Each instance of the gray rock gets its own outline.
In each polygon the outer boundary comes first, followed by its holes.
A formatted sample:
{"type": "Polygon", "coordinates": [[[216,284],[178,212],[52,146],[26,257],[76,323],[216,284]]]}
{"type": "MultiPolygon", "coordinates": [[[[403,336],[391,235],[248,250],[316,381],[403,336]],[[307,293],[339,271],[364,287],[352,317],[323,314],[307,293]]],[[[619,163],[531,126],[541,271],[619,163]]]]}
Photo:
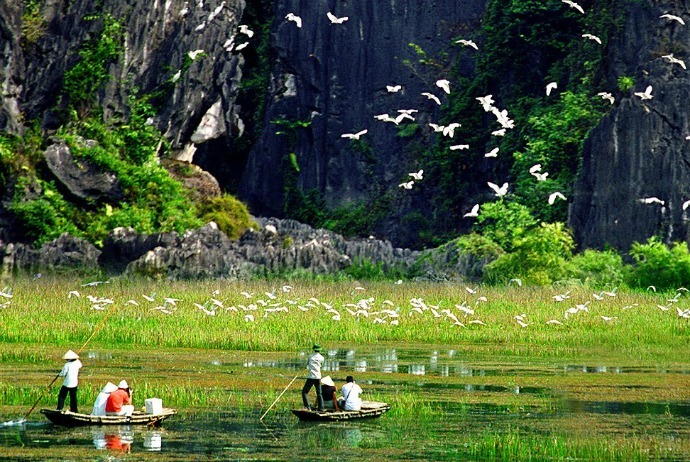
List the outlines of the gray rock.
{"type": "Polygon", "coordinates": [[[59,140],[54,144],[48,147],[44,153],[46,164],[59,183],[74,197],[82,201],[117,203],[123,199],[124,194],[118,183],[116,175],[104,171],[86,159],[76,159],[72,154],[70,148],[64,143],[59,140]]]}
{"type": "MultiPolygon", "coordinates": [[[[426,91],[443,93],[434,83],[445,70],[425,68],[409,44],[414,43],[433,56],[460,33],[471,34],[478,26],[486,4],[486,0],[406,0],[332,3],[325,0],[312,0],[307,8],[298,0],[276,2],[276,19],[272,28],[272,44],[277,56],[272,68],[272,80],[264,133],[250,155],[240,186],[240,196],[257,215],[283,217],[285,183],[279,173],[288,153],[294,152],[300,168],[296,186],[303,192],[317,189],[329,207],[335,208],[389,194],[398,206],[392,207],[377,233],[405,246],[417,238],[414,228],[402,226],[385,226],[386,221],[400,222],[401,217],[427,203],[423,189],[415,192],[418,196],[415,202],[406,201],[397,185],[412,171],[421,168],[416,157],[419,144],[430,140],[416,136],[408,138],[396,136],[397,128],[393,124],[376,121],[373,116],[383,113],[397,114],[398,109],[418,109],[416,124],[423,126],[438,119],[438,106],[419,94],[426,91]],[[291,136],[276,134],[285,130],[270,121],[309,121],[309,127],[295,129],[291,136]],[[340,137],[343,133],[355,132],[369,129],[358,145],[340,137]],[[299,12],[305,26],[301,29],[283,19],[288,12],[299,12]],[[350,20],[340,25],[331,24],[324,15],[330,9],[338,16],[348,16],[350,20]],[[403,88],[399,93],[387,93],[386,85],[401,84],[403,88]]],[[[461,73],[469,73],[473,66],[473,57],[462,60],[461,73]]]]}
{"type": "Polygon", "coordinates": [[[65,233],[55,240],[46,244],[40,249],[34,249],[23,244],[0,245],[0,249],[3,253],[3,264],[4,272],[13,274],[22,272],[31,274],[40,273],[62,273],[66,272],[91,273],[99,271],[98,259],[101,252],[89,242],[65,233]]]}
{"type": "Polygon", "coordinates": [[[690,121],[687,102],[690,97],[690,73],[660,57],[680,48],[685,50],[690,40],[690,30],[672,21],[661,20],[658,16],[677,7],[677,2],[631,2],[626,6],[627,20],[624,30],[607,46],[610,64],[609,89],[616,87],[617,76],[633,76],[636,86],[631,92],[617,94],[617,101],[609,113],[591,132],[584,146],[582,169],[575,185],[569,220],[579,248],[604,248],[608,245],[626,253],[633,242],[645,242],[649,237],[660,236],[665,242],[688,241],[690,214],[682,206],[690,197],[690,155],[686,138],[690,121]],[[653,99],[644,101],[631,93],[643,92],[649,84],[653,87],[653,99]],[[665,203],[643,203],[641,199],[656,197],[665,203]]]}

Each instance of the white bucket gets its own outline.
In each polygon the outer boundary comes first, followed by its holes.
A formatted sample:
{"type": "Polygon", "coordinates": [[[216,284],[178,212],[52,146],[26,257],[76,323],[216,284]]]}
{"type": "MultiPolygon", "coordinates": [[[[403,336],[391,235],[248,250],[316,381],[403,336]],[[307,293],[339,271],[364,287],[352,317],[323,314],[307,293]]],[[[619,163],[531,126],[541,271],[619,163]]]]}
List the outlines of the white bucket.
{"type": "Polygon", "coordinates": [[[145,406],[147,414],[162,414],[163,410],[162,400],[158,398],[150,398],[145,400],[145,406]]]}

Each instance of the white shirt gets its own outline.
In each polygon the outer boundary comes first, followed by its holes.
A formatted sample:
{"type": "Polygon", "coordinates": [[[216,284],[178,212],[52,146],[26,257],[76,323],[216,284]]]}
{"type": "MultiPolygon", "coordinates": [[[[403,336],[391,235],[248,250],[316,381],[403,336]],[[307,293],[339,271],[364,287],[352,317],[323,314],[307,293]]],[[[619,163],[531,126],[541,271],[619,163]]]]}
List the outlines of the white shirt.
{"type": "Polygon", "coordinates": [[[59,376],[64,376],[63,386],[68,388],[72,388],[77,387],[78,383],[78,377],[79,369],[83,366],[79,359],[77,359],[72,361],[68,361],[64,366],[59,376]]]}
{"type": "Polygon", "coordinates": [[[321,366],[324,361],[324,357],[318,352],[313,352],[309,357],[307,361],[307,368],[309,372],[308,378],[313,379],[321,379],[321,366]]]}
{"type": "Polygon", "coordinates": [[[348,382],[341,388],[341,392],[345,400],[344,407],[345,410],[361,410],[362,401],[358,396],[363,392],[360,386],[353,382],[348,382]]]}

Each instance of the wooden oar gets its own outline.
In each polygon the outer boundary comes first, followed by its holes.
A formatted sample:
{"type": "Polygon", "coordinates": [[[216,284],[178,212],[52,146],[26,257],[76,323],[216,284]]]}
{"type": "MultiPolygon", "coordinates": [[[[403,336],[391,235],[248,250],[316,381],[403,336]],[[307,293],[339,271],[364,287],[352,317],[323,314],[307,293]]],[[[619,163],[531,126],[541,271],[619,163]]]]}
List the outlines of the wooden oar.
{"type": "Polygon", "coordinates": [[[292,380],[271,405],[260,418],[259,420],[262,421],[263,419],[270,410],[279,400],[282,396],[290,387],[299,376],[300,375],[296,375],[292,380]]]}
{"type": "MultiPolygon", "coordinates": [[[[116,306],[114,303],[113,307],[108,311],[99,324],[94,330],[90,336],[84,343],[77,351],[78,356],[81,352],[101,328],[104,324],[109,315],[113,312],[116,306]]],[[[60,373],[53,379],[36,401],[31,408],[25,415],[23,419],[26,420],[34,410],[39,403],[51,388],[55,381],[60,377],[60,373]]]]}

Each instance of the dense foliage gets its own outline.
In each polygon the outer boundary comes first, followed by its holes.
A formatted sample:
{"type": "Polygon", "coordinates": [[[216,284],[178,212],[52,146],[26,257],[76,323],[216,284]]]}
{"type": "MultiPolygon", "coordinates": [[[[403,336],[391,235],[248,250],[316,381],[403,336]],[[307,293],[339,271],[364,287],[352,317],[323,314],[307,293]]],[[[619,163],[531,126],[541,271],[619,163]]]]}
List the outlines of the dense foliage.
{"type": "Polygon", "coordinates": [[[173,179],[158,160],[168,154],[167,142],[151,121],[156,114],[154,102],[166,89],[165,85],[149,94],[140,94],[137,88],[128,89],[127,115],[106,120],[99,105],[103,89],[111,78],[110,66],[119,60],[123,51],[124,29],[119,20],[109,16],[94,16],[88,19],[102,23],[102,33],[85,43],[79,53],[79,60],[65,74],[60,101],[55,111],[64,118],[55,137],[64,141],[77,161],[91,164],[116,178],[123,197],[105,197],[77,200],[45,176],[41,150],[47,146],[39,130],[29,130],[23,139],[3,135],[0,139],[0,185],[15,190],[10,208],[22,233],[34,244],[39,245],[56,238],[66,232],[99,245],[110,231],[117,227],[131,227],[142,233],[173,231],[181,232],[202,225],[204,220],[216,220],[223,231],[236,238],[251,225],[247,208],[229,196],[207,201],[199,208],[179,181],[173,179]]]}

